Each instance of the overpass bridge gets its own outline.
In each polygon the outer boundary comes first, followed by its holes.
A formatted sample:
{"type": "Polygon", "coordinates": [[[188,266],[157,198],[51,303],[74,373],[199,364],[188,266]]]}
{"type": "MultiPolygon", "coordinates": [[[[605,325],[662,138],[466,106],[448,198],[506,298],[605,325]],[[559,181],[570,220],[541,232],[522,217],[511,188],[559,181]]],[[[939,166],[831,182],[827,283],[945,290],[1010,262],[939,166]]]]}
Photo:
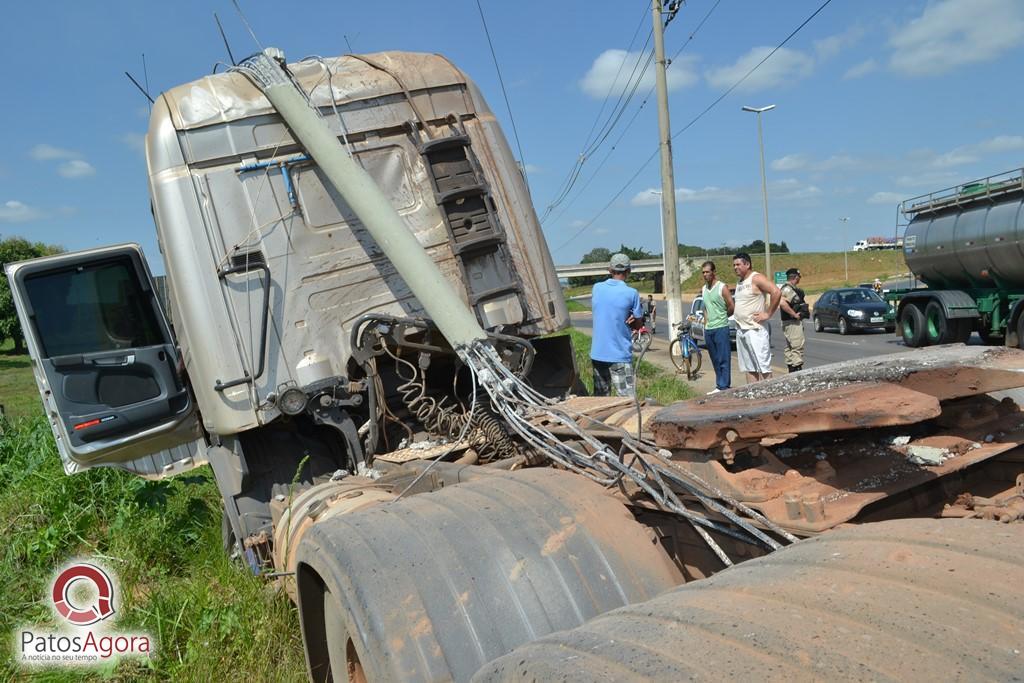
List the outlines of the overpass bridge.
{"type": "MultiPolygon", "coordinates": [[[[606,275],[608,271],[607,263],[592,263],[590,264],[576,264],[556,265],[557,278],[596,276],[606,275]]],[[[656,273],[663,272],[664,266],[662,259],[645,259],[632,261],[631,273],[656,273]]],[[[697,270],[702,259],[690,257],[679,258],[680,281],[686,280],[697,270]]]]}

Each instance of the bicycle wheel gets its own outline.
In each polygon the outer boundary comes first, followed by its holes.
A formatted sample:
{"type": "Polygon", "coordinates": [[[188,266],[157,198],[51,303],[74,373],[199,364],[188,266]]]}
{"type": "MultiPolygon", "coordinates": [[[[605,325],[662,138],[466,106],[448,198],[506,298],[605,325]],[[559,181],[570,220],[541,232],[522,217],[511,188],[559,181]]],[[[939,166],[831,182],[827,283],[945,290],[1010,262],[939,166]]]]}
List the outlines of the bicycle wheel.
{"type": "Polygon", "coordinates": [[[633,352],[639,354],[645,352],[650,346],[652,338],[649,332],[645,331],[641,331],[633,334],[631,345],[633,352]]]}
{"type": "Polygon", "coordinates": [[[702,353],[694,342],[691,346],[688,361],[689,359],[689,367],[687,373],[687,378],[690,380],[695,380],[702,366],[702,353]]]}
{"type": "Polygon", "coordinates": [[[684,365],[684,358],[682,354],[682,349],[680,340],[677,338],[672,341],[669,348],[669,356],[678,373],[686,372],[686,369],[684,365]]]}

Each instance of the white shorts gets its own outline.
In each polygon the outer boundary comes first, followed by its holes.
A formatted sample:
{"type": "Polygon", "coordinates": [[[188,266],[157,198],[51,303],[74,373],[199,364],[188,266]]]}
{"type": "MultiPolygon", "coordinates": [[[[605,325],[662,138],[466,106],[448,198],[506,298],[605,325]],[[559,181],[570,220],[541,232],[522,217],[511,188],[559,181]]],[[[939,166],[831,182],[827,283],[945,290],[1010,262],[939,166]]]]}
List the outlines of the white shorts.
{"type": "Polygon", "coordinates": [[[744,372],[771,373],[771,350],[769,333],[767,328],[763,326],[753,329],[738,329],[736,343],[739,369],[744,372]]]}

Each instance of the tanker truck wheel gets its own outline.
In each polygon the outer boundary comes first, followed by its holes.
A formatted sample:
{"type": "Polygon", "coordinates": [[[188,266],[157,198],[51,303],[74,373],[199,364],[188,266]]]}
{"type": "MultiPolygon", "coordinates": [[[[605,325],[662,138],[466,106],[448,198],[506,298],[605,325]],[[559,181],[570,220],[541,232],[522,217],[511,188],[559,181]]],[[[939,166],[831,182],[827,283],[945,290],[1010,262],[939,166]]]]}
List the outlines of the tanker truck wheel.
{"type": "Polygon", "coordinates": [[[921,309],[915,304],[906,304],[903,308],[900,314],[900,328],[902,337],[905,344],[909,347],[917,347],[927,345],[925,334],[925,316],[921,309]]]}
{"type": "Polygon", "coordinates": [[[931,300],[924,309],[925,325],[925,335],[929,344],[936,344],[963,343],[970,334],[970,320],[948,319],[943,306],[938,300],[931,300]],[[968,332],[966,337],[964,331],[968,332]]]}

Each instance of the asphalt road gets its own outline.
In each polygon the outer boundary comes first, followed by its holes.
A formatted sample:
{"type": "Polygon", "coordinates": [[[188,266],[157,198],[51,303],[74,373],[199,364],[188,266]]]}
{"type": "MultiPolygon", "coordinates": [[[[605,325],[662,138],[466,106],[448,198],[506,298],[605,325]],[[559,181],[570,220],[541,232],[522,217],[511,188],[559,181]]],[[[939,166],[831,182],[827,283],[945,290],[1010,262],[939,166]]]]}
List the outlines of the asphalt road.
{"type": "MultiPolygon", "coordinates": [[[[835,331],[814,332],[811,322],[804,322],[806,342],[804,368],[810,368],[842,361],[870,357],[908,350],[899,336],[881,331],[854,333],[844,336],[835,331]]],[[[784,366],[783,354],[786,343],[781,327],[781,321],[777,317],[771,321],[773,356],[773,365],[784,366]]],[[[571,314],[574,327],[588,334],[592,332],[592,317],[588,312],[571,314]]],[[[659,322],[656,337],[668,343],[669,339],[667,322],[659,316],[659,322]]],[[[982,344],[976,333],[971,339],[970,344],[982,344]]],[[[689,302],[684,302],[684,310],[689,310],[689,302]]],[[[589,299],[581,302],[589,306],[589,299]]]]}

